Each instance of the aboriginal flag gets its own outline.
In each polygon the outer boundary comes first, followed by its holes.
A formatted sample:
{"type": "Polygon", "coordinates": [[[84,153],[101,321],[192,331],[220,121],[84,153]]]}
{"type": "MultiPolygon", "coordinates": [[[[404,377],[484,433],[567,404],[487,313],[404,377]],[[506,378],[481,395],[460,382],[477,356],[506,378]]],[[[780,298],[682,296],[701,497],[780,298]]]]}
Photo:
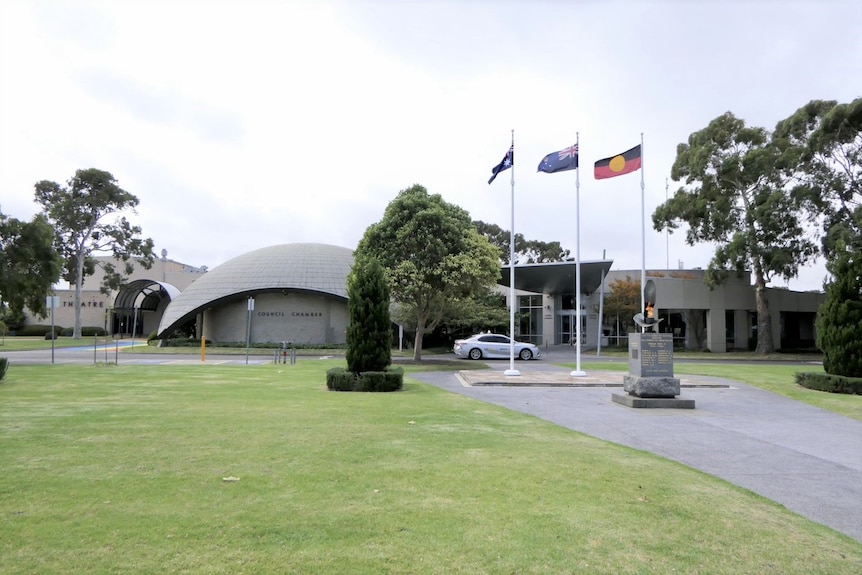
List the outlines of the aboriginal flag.
{"type": "Polygon", "coordinates": [[[607,158],[595,162],[594,169],[595,179],[605,179],[629,173],[637,170],[641,168],[641,146],[639,145],[620,154],[607,158]]]}

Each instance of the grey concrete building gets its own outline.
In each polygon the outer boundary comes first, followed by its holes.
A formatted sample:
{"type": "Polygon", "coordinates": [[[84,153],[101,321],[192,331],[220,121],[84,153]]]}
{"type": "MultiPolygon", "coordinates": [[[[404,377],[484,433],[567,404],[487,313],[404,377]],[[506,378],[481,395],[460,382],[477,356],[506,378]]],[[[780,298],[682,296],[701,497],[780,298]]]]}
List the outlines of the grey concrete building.
{"type": "MultiPolygon", "coordinates": [[[[160,338],[179,333],[225,342],[245,341],[247,334],[252,342],[344,343],[348,319],[346,280],[353,263],[353,249],[317,243],[296,243],[268,247],[243,254],[211,270],[181,264],[162,257],[149,271],[138,266],[129,283],[119,292],[106,295],[92,289],[82,292],[82,325],[103,326],[112,334],[144,336],[156,331],[160,338]]],[[[630,317],[610,316],[603,308],[603,299],[617,280],[640,281],[640,270],[612,270],[613,260],[581,262],[581,310],[575,311],[575,262],[521,265],[514,267],[517,308],[516,337],[542,346],[572,343],[580,320],[582,346],[627,345],[626,334],[635,329],[630,317]]],[[[731,276],[725,284],[711,291],[703,282],[704,270],[646,270],[657,287],[656,313],[661,320],[659,330],[673,335],[676,347],[720,352],[749,348],[755,340],[757,326],[753,286],[747,273],[731,276]]],[[[815,342],[815,317],[825,294],[767,288],[775,346],[784,349],[813,347],[815,342]]],[[[55,312],[55,324],[69,328],[73,323],[73,290],[59,290],[61,305],[55,312]]],[[[508,297],[509,267],[501,269],[500,292],[508,297]]],[[[91,277],[85,286],[97,286],[101,278],[91,277]]],[[[45,323],[44,318],[30,318],[27,323],[45,323]]]]}
{"type": "MultiPolygon", "coordinates": [[[[139,264],[135,265],[126,285],[120,290],[105,294],[99,290],[104,276],[101,267],[97,266],[93,275],[85,278],[81,296],[81,313],[82,327],[102,327],[109,333],[140,336],[145,337],[157,329],[162,316],[170,301],[208,270],[205,266],[197,267],[177,262],[167,258],[167,252],[163,250],[161,258],[156,260],[149,270],[139,264]]],[[[67,328],[74,327],[74,285],[70,289],[56,289],[54,293],[58,298],[58,307],[54,309],[54,325],[67,328]]],[[[25,321],[26,325],[39,324],[50,324],[50,316],[38,317],[29,310],[25,310],[25,321]]],[[[102,263],[112,263],[119,268],[121,264],[111,256],[95,257],[102,263]]]]}
{"type": "Polygon", "coordinates": [[[353,263],[353,251],[347,248],[317,243],[299,243],[272,246],[247,253],[222,264],[197,280],[171,301],[162,318],[158,330],[159,337],[165,337],[185,325],[194,324],[195,335],[211,341],[245,341],[247,336],[253,342],[274,342],[289,341],[320,344],[339,344],[345,342],[348,318],[347,305],[347,278],[353,263]]]}
{"type": "MultiPolygon", "coordinates": [[[[629,279],[639,284],[641,270],[611,270],[612,261],[581,262],[581,310],[575,311],[575,262],[515,266],[515,283],[519,321],[516,326],[518,339],[542,345],[566,344],[574,341],[578,317],[581,323],[581,345],[589,348],[604,345],[626,345],[627,333],[635,329],[630,317],[611,317],[603,311],[602,301],[615,281],[629,279]]],[[[722,285],[710,290],[704,282],[704,269],[684,270],[647,270],[645,275],[657,285],[656,312],[660,320],[659,331],[673,334],[675,346],[687,349],[707,349],[714,352],[750,349],[756,340],[757,320],[754,291],[749,273],[734,274],[722,285]]],[[[821,292],[799,292],[778,288],[767,288],[766,294],[771,317],[773,340],[777,349],[814,348],[816,338],[815,323],[817,311],[826,296],[821,292]]],[[[508,268],[504,268],[501,283],[509,285],[508,268]]]]}

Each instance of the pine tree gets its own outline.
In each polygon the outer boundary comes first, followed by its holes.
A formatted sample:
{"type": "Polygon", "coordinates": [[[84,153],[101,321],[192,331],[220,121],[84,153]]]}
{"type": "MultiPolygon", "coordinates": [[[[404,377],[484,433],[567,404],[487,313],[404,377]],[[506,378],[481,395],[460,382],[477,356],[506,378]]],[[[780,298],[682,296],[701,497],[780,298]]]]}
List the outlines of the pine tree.
{"type": "Polygon", "coordinates": [[[383,268],[377,259],[369,256],[357,256],[348,278],[348,306],[349,322],[346,335],[347,349],[346,355],[348,371],[355,373],[370,371],[382,371],[391,364],[391,347],[390,292],[383,268]]]}
{"type": "Polygon", "coordinates": [[[854,250],[842,250],[826,265],[833,277],[833,281],[825,286],[826,298],[820,308],[816,324],[818,346],[824,354],[823,366],[827,373],[850,377],[862,377],[862,254],[854,250]]]}

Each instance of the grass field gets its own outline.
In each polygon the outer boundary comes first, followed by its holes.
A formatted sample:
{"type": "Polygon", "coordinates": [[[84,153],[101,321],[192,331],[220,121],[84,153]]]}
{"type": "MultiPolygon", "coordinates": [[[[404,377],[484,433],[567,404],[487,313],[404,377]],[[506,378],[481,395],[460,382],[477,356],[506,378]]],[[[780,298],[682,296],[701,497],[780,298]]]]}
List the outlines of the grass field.
{"type": "MultiPolygon", "coordinates": [[[[32,350],[51,349],[52,342],[41,337],[5,337],[0,340],[0,353],[16,351],[25,351],[32,350]]],[[[94,338],[84,338],[76,340],[70,337],[58,337],[54,342],[54,348],[60,348],[90,346],[94,344],[94,338]]],[[[107,339],[103,337],[95,339],[99,344],[103,344],[107,339]]]]}
{"type": "Polygon", "coordinates": [[[862,570],[862,545],[749,492],[655,456],[596,440],[551,424],[408,380],[402,393],[354,394],[325,391],[324,372],[342,361],[304,361],[292,366],[14,366],[0,385],[0,514],[0,573],[462,573],[706,573],[855,574],[862,570]]]}

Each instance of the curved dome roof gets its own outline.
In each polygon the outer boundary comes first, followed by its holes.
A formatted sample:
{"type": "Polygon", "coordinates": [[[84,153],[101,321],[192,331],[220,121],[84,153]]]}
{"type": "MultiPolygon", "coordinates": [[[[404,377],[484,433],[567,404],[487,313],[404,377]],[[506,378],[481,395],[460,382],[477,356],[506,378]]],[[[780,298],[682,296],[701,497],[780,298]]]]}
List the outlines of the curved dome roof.
{"type": "Polygon", "coordinates": [[[210,307],[219,301],[257,292],[288,289],[314,291],[347,299],[347,277],[353,264],[353,250],[337,246],[314,243],[297,243],[272,246],[256,250],[234,258],[215,268],[199,278],[170,302],[162,318],[158,331],[159,336],[174,329],[204,308],[210,307]]]}

